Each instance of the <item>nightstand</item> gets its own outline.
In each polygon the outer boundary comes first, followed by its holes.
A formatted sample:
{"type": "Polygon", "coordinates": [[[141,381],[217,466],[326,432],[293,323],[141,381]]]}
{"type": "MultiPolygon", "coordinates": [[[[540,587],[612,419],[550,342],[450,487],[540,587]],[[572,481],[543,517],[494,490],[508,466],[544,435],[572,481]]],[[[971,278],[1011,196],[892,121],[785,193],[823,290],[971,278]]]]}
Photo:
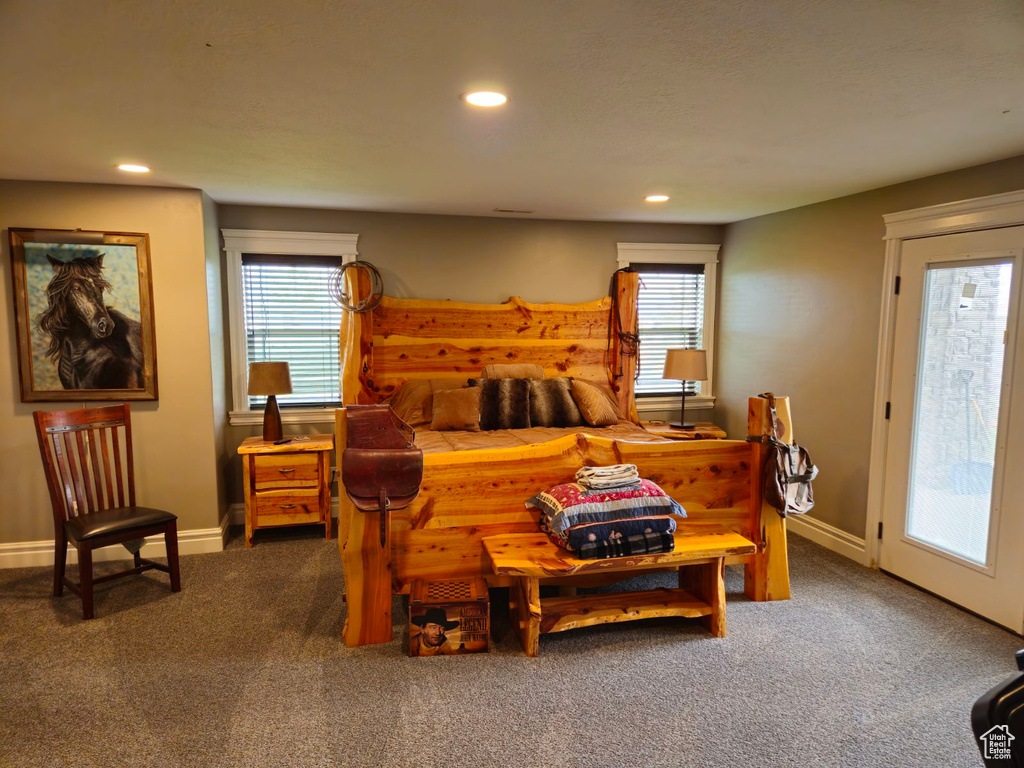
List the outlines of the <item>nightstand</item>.
{"type": "Polygon", "coordinates": [[[695,440],[726,439],[726,432],[714,424],[707,422],[697,422],[693,429],[681,429],[671,427],[668,422],[657,423],[653,422],[641,422],[642,427],[656,436],[674,440],[695,440]]]}
{"type": "Polygon", "coordinates": [[[324,525],[326,538],[330,540],[332,531],[330,458],[333,447],[333,437],[329,435],[310,436],[308,440],[293,441],[279,445],[254,437],[246,438],[238,449],[244,464],[245,534],[246,548],[252,547],[253,531],[261,528],[318,523],[324,525]]]}

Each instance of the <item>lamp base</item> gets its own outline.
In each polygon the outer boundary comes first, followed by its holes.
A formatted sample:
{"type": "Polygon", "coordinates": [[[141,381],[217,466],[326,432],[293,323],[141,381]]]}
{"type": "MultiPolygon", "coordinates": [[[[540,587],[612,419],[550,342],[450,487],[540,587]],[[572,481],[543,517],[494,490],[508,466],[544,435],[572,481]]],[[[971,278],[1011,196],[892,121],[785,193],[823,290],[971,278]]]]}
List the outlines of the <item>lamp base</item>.
{"type": "Polygon", "coordinates": [[[669,426],[673,428],[691,430],[695,428],[695,423],[687,423],[671,423],[669,426]]]}
{"type": "Polygon", "coordinates": [[[267,442],[274,442],[282,439],[283,435],[283,429],[280,411],[275,395],[269,395],[266,404],[263,425],[263,440],[267,442]]]}

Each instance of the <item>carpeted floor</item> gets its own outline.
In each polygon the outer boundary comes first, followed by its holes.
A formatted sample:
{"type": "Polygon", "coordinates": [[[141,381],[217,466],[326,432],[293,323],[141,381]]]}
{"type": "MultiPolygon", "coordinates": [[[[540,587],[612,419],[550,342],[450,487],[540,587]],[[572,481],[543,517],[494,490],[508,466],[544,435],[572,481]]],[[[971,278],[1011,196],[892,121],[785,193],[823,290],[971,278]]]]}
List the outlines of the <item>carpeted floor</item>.
{"type": "MultiPolygon", "coordinates": [[[[506,766],[981,766],[967,719],[973,699],[1011,673],[1019,638],[888,577],[853,564],[796,536],[790,537],[794,600],[759,605],[743,599],[741,570],[729,569],[728,639],[713,640],[698,622],[665,620],[591,628],[541,638],[541,658],[525,658],[500,606],[501,590],[493,593],[495,649],[487,655],[415,659],[404,656],[404,621],[398,620],[392,644],[347,650],[339,639],[343,610],[338,549],[311,530],[261,532],[258,546],[246,551],[235,537],[227,552],[182,558],[183,593],[171,595],[162,573],[100,585],[94,621],[82,622],[76,597],[50,598],[50,569],[0,570],[0,766],[506,766]]],[[[669,586],[668,574],[645,577],[669,586]]]]}

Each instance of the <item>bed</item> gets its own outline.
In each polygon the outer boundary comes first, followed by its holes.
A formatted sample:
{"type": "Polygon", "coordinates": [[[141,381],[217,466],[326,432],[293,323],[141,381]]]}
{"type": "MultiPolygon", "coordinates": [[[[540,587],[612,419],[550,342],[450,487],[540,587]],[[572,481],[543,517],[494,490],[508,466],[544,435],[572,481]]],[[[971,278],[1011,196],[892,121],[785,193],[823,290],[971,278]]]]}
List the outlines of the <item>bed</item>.
{"type": "MultiPolygon", "coordinates": [[[[633,389],[636,360],[619,334],[635,331],[638,275],[625,271],[615,275],[615,296],[580,304],[532,304],[514,296],[502,305],[385,298],[372,312],[343,314],[341,333],[342,392],[344,404],[383,403],[406,382],[421,379],[465,379],[479,376],[485,364],[530,363],[542,365],[546,377],[569,376],[606,383],[625,418],[611,428],[581,428],[523,436],[492,433],[422,433],[417,441],[424,449],[424,476],[419,497],[408,508],[393,512],[387,547],[379,545],[379,514],[356,511],[341,487],[339,495],[339,542],[345,579],[347,611],[343,638],[349,647],[392,641],[391,594],[407,592],[415,580],[485,576],[491,586],[505,586],[502,577],[493,576],[481,540],[488,535],[538,531],[537,512],[526,508],[524,501],[544,488],[571,479],[578,467],[631,462],[684,506],[689,515],[680,526],[723,525],[754,541],[758,552],[729,561],[746,565],[746,594],[757,601],[789,598],[785,521],[761,502],[763,444],[739,440],[678,442],[659,439],[639,427],[633,389]]],[[[767,415],[761,398],[751,398],[748,434],[767,434],[767,415]]],[[[336,445],[340,454],[346,442],[346,409],[336,411],[336,445]]],[[[789,432],[788,400],[780,397],[781,418],[789,432]]],[[[368,287],[355,283],[348,288],[356,297],[368,287]]]]}

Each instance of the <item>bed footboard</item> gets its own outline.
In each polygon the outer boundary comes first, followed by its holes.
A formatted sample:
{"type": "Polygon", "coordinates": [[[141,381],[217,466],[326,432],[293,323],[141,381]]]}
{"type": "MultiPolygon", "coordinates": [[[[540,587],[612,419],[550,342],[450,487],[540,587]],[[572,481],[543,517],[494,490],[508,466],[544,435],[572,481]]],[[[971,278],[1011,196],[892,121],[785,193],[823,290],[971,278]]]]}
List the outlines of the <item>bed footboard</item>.
{"type": "MultiPolygon", "coordinates": [[[[785,523],[775,510],[762,502],[764,447],[762,443],[732,440],[652,443],[633,443],[580,435],[523,447],[425,455],[423,483],[419,497],[407,508],[393,512],[388,546],[381,548],[378,535],[379,514],[356,511],[341,487],[339,494],[339,545],[342,557],[348,610],[344,632],[346,645],[355,646],[392,641],[391,593],[408,591],[414,580],[486,576],[496,586],[480,540],[496,534],[537,531],[537,512],[525,508],[525,500],[540,489],[571,480],[579,467],[618,463],[636,463],[641,474],[657,482],[688,511],[683,526],[723,525],[756,542],[757,553],[731,559],[746,566],[746,594],[755,601],[789,598],[785,523]]],[[[765,400],[751,397],[749,411],[751,434],[765,434],[770,429],[765,400]]],[[[338,409],[336,417],[339,457],[346,442],[346,410],[338,409]]],[[[779,417],[790,434],[788,398],[777,398],[779,417]]]]}

